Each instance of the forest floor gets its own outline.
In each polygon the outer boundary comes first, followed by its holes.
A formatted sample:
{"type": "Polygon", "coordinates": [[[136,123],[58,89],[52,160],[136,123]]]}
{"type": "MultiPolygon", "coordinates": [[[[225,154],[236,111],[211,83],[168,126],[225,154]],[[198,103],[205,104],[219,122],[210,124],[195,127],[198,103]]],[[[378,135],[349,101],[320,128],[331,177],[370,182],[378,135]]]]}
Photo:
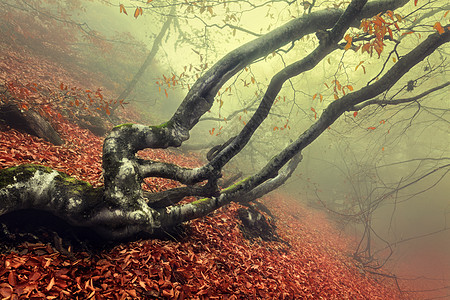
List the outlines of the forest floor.
{"type": "MultiPolygon", "coordinates": [[[[260,200],[273,212],[280,241],[246,240],[240,230],[241,223],[237,217],[238,204],[228,205],[203,218],[191,221],[183,226],[183,233],[167,238],[142,239],[128,242],[106,244],[76,233],[67,228],[53,229],[51,222],[61,222],[41,215],[47,221],[36,226],[26,214],[18,214],[1,224],[0,261],[0,296],[5,299],[245,299],[419,299],[417,294],[412,296],[399,290],[395,279],[370,273],[351,257],[354,241],[339,232],[324,212],[311,209],[292,197],[281,193],[273,193],[260,200]],[[28,233],[29,227],[16,228],[29,223],[34,229],[28,233]]],[[[83,74],[84,81],[75,79],[70,71],[43,57],[36,57],[26,51],[18,52],[5,47],[1,50],[0,69],[0,81],[11,88],[17,97],[22,97],[23,108],[40,107],[47,116],[53,117],[53,125],[65,141],[65,145],[57,146],[6,126],[0,127],[0,169],[24,163],[42,164],[89,182],[95,186],[102,186],[101,152],[103,139],[72,123],[59,112],[66,106],[59,96],[69,86],[86,90],[97,84],[92,74],[83,74]]],[[[202,162],[197,154],[168,150],[145,150],[140,153],[143,157],[194,167],[202,162]]],[[[173,187],[177,184],[169,179],[147,179],[148,190],[158,191],[173,187]]],[[[121,117],[131,120],[137,116],[128,106],[121,117]]],[[[107,91],[102,91],[102,97],[108,97],[107,91]]],[[[401,289],[409,289],[402,284],[401,289]]]]}

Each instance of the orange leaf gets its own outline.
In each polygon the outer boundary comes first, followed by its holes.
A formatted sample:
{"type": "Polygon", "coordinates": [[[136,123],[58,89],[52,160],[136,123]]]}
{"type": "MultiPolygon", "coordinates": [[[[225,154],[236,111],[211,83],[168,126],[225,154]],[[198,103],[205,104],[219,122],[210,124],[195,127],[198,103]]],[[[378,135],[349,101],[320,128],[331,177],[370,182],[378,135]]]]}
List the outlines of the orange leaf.
{"type": "Polygon", "coordinates": [[[406,32],[402,33],[402,36],[405,35],[411,34],[415,32],[412,31],[408,31],[410,32],[406,32]]]}
{"type": "Polygon", "coordinates": [[[354,117],[356,117],[358,113],[356,110],[353,114],[354,117]]]}
{"type": "Polygon", "coordinates": [[[47,292],[48,290],[49,292],[55,283],[55,279],[53,276],[49,283],[47,287],[46,288],[47,292]]]}
{"type": "Polygon", "coordinates": [[[394,14],[393,11],[389,10],[387,10],[386,13],[392,20],[394,20],[394,16],[393,18],[394,14]]]}
{"type": "Polygon", "coordinates": [[[365,61],[360,61],[360,62],[355,68],[355,72],[357,70],[359,66],[361,66],[364,62],[365,61]]]}
{"type": "Polygon", "coordinates": [[[351,48],[352,44],[352,38],[348,33],[344,38],[344,40],[348,41],[347,42],[346,47],[345,45],[344,50],[347,50],[351,48]]]}
{"type": "Polygon", "coordinates": [[[14,271],[11,271],[8,276],[8,283],[12,286],[14,287],[17,283],[17,281],[16,276],[14,271]]]}
{"type": "Polygon", "coordinates": [[[125,290],[131,297],[136,298],[137,296],[136,290],[132,289],[134,290],[125,290]]]}
{"type": "Polygon", "coordinates": [[[120,13],[124,13],[126,16],[127,14],[126,10],[123,4],[121,4],[119,5],[120,9],[120,13]]]}
{"type": "Polygon", "coordinates": [[[434,26],[433,25],[433,29],[435,29],[440,33],[438,34],[443,34],[445,31],[441,25],[440,22],[436,22],[434,26]]]}
{"type": "Polygon", "coordinates": [[[135,19],[136,18],[140,15],[140,9],[138,8],[136,8],[134,15],[135,19]]]}

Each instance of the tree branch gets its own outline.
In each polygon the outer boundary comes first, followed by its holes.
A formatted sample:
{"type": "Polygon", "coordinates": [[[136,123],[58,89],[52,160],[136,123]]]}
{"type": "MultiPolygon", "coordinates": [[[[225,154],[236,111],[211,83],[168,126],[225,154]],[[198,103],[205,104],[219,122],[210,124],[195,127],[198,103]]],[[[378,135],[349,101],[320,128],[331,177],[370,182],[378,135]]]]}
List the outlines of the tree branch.
{"type": "Polygon", "coordinates": [[[412,97],[390,100],[375,99],[369,100],[358,105],[356,105],[352,108],[348,110],[350,111],[358,111],[367,106],[376,104],[377,105],[383,106],[390,105],[396,105],[416,101],[434,92],[444,88],[450,85],[450,82],[447,82],[443,84],[430,89],[418,95],[412,97]]]}

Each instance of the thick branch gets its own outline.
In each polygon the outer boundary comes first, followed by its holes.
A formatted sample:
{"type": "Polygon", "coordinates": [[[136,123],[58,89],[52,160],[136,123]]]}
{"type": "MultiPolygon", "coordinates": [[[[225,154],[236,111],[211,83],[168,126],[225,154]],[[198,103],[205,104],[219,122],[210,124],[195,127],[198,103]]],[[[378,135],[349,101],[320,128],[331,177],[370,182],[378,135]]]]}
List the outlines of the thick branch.
{"type": "MultiPolygon", "coordinates": [[[[175,126],[189,130],[195,126],[201,116],[208,111],[214,102],[214,98],[218,91],[223,85],[226,82],[240,70],[254,61],[271,53],[281,47],[306,35],[322,30],[333,27],[342,15],[343,11],[339,9],[328,9],[305,15],[293,20],[263,36],[241,46],[228,54],[220,60],[200,78],[195,83],[175,113],[171,120],[175,126]]],[[[369,2],[358,15],[353,20],[352,26],[359,26],[359,22],[362,18],[371,17],[380,12],[384,12],[389,9],[393,10],[406,4],[409,0],[385,0],[369,2]]]]}
{"type": "Polygon", "coordinates": [[[127,208],[121,207],[111,207],[103,198],[103,188],[94,189],[90,184],[83,181],[77,180],[65,174],[43,166],[27,164],[12,168],[0,170],[0,215],[23,209],[36,209],[50,212],[66,221],[71,225],[89,227],[104,237],[116,239],[130,236],[142,231],[151,233],[158,225],[154,218],[153,214],[144,202],[127,208]]]}
{"type": "Polygon", "coordinates": [[[266,181],[250,191],[238,199],[236,199],[240,202],[249,202],[261,197],[276,189],[285,183],[291,176],[296,169],[303,157],[300,152],[290,160],[285,169],[283,169],[279,172],[277,176],[266,181]]]}
{"type": "Polygon", "coordinates": [[[289,79],[315,67],[318,63],[330,53],[337,48],[337,43],[341,40],[344,33],[352,23],[354,19],[360,12],[366,1],[360,0],[352,2],[333,28],[330,33],[325,33],[326,36],[322,39],[318,47],[311,53],[303,59],[292,64],[277,73],[272,79],[258,108],[251,118],[237,137],[233,140],[234,141],[213,159],[210,164],[215,169],[220,169],[233,157],[244,148],[253,134],[260,125],[267,117],[276,97],[282,88],[284,83],[289,79]]]}
{"type": "Polygon", "coordinates": [[[414,49],[402,58],[383,76],[378,81],[355,92],[345,95],[340,99],[329,104],[317,121],[294,142],[287,147],[270,161],[259,173],[253,176],[239,187],[244,191],[250,190],[261,183],[270,178],[297,153],[302,150],[311,143],[325,131],[341,115],[355,105],[359,104],[380,94],[391,88],[397,81],[415,65],[431,54],[440,46],[450,41],[450,31],[446,30],[444,34],[435,33],[431,35],[414,49]]]}
{"type": "Polygon", "coordinates": [[[207,184],[203,186],[189,186],[176,188],[156,193],[152,193],[144,192],[144,197],[148,199],[148,205],[154,209],[161,208],[176,204],[181,201],[184,197],[191,196],[209,197],[218,195],[218,191],[216,187],[212,185],[207,184]]]}
{"type": "MultiPolygon", "coordinates": [[[[214,176],[212,172],[205,172],[199,173],[199,168],[192,169],[180,167],[174,164],[159,162],[149,161],[140,159],[138,160],[139,170],[139,174],[141,178],[152,177],[159,177],[171,179],[176,180],[184,184],[190,185],[207,179],[211,176],[214,176]]],[[[221,176],[217,172],[215,175],[216,177],[221,176]]]]}

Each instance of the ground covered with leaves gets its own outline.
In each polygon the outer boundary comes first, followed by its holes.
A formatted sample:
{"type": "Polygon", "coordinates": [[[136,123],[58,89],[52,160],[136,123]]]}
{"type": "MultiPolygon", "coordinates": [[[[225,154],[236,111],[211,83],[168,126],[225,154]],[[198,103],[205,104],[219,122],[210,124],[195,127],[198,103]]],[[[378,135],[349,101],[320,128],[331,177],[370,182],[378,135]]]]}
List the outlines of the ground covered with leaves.
{"type": "MultiPolygon", "coordinates": [[[[402,297],[391,280],[366,274],[348,255],[351,251],[349,241],[339,235],[323,214],[307,209],[296,200],[280,194],[267,196],[263,201],[276,217],[279,235],[283,241],[269,242],[259,240],[249,241],[243,238],[237,216],[239,205],[233,204],[217,211],[209,216],[186,224],[184,234],[171,240],[157,239],[135,241],[112,246],[107,249],[95,251],[76,251],[64,246],[56,247],[55,243],[25,243],[11,248],[0,256],[0,295],[5,298],[40,299],[72,298],[85,299],[146,299],[150,298],[171,299],[320,299],[398,299],[402,297]]],[[[0,164],[2,168],[24,163],[36,163],[46,165],[97,185],[101,185],[101,149],[102,139],[75,125],[60,121],[59,131],[67,142],[61,146],[54,146],[42,140],[9,128],[0,131],[0,164]]],[[[197,157],[171,151],[147,150],[140,155],[191,166],[199,163],[197,157]]],[[[148,188],[155,191],[175,186],[175,182],[161,179],[147,180],[148,188]]]]}
{"type": "MultiPolygon", "coordinates": [[[[243,237],[237,211],[242,206],[231,204],[203,218],[184,224],[182,234],[172,235],[163,239],[154,238],[99,246],[82,240],[84,236],[71,237],[52,230],[36,232],[27,235],[3,224],[0,260],[0,295],[2,299],[402,299],[408,297],[399,291],[392,279],[367,273],[351,257],[352,242],[336,230],[324,214],[307,208],[298,200],[282,194],[272,194],[261,200],[271,211],[275,217],[279,241],[248,240],[243,237]]],[[[3,48],[0,66],[0,78],[9,94],[17,98],[22,109],[39,108],[41,113],[52,119],[52,124],[66,142],[63,146],[57,146],[4,125],[0,125],[0,169],[24,163],[42,164],[89,182],[95,186],[102,186],[101,150],[103,139],[69,121],[69,117],[77,114],[76,109],[105,112],[107,93],[86,85],[94,81],[81,82],[76,80],[50,61],[3,48]]],[[[146,150],[139,153],[142,157],[176,163],[188,167],[199,165],[201,160],[196,154],[165,150],[146,150]]],[[[145,189],[156,192],[177,186],[175,181],[153,178],[146,181],[145,189]]],[[[30,219],[18,214],[15,223],[29,223],[30,219]]],[[[133,116],[129,109],[128,118],[133,116]]]]}

